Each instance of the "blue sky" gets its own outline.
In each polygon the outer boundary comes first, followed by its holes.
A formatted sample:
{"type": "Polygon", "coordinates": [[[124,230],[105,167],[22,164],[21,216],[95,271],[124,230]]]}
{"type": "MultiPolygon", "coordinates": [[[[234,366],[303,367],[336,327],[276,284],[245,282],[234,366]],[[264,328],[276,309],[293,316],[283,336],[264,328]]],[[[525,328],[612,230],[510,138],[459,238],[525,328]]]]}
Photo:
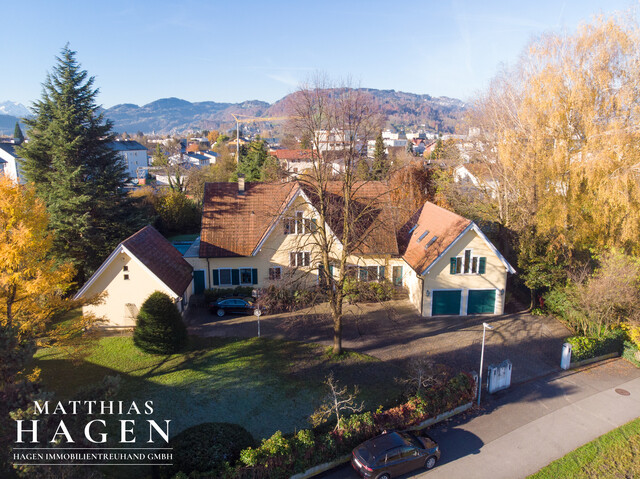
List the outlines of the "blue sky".
{"type": "Polygon", "coordinates": [[[350,78],[354,85],[468,99],[486,86],[502,64],[513,64],[530,39],[547,31],[573,31],[582,22],[590,20],[594,14],[625,10],[635,4],[631,0],[505,1],[478,0],[366,1],[355,0],[235,1],[202,0],[172,1],[67,1],[2,0],[4,72],[0,74],[0,101],[11,100],[28,105],[40,95],[42,83],[54,64],[57,53],[68,41],[82,65],[94,77],[101,92],[98,101],[106,107],[121,103],[145,104],[156,99],[175,96],[190,101],[235,102],[256,99],[272,102],[295,90],[298,84],[319,70],[335,80],[350,78]]]}

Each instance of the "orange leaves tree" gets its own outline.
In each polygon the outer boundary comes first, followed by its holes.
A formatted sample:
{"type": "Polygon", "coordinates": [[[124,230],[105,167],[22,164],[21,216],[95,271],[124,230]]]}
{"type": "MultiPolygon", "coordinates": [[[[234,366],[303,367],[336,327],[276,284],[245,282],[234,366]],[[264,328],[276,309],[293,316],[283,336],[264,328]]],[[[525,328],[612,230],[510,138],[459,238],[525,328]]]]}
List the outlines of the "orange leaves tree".
{"type": "Polygon", "coordinates": [[[11,411],[26,408],[33,397],[38,393],[37,372],[28,374],[28,365],[39,341],[75,342],[84,329],[90,326],[96,319],[88,317],[57,324],[60,315],[81,305],[77,302],[66,298],[66,293],[71,287],[75,271],[69,263],[59,263],[50,256],[52,237],[48,230],[48,216],[43,202],[37,198],[32,188],[14,183],[8,178],[0,174],[0,477],[8,470],[7,458],[8,448],[14,433],[9,415],[11,411]]]}

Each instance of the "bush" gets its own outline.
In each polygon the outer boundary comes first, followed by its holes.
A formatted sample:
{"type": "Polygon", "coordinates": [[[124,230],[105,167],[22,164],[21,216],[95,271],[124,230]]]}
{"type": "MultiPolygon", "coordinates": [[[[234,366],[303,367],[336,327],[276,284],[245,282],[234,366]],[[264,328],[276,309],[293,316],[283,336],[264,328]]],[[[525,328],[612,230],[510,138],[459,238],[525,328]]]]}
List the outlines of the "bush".
{"type": "Polygon", "coordinates": [[[387,281],[374,282],[365,282],[352,278],[346,278],[343,287],[343,291],[345,298],[349,303],[372,302],[376,302],[387,301],[391,299],[393,295],[394,289],[391,283],[387,281]]]}
{"type": "Polygon", "coordinates": [[[624,343],[627,338],[626,332],[620,329],[616,329],[601,338],[597,338],[582,336],[576,336],[566,339],[572,346],[572,362],[576,362],[592,358],[611,353],[616,353],[621,354],[624,347],[624,343]]]}
{"type": "Polygon", "coordinates": [[[239,459],[241,451],[254,445],[254,440],[250,433],[239,425],[226,423],[203,423],[187,429],[183,431],[170,440],[169,447],[173,447],[173,467],[163,467],[161,475],[166,478],[172,477],[179,472],[189,476],[195,471],[202,473],[219,473],[239,459]]]}
{"type": "Polygon", "coordinates": [[[187,342],[187,331],[177,307],[166,294],[156,291],[145,300],[138,314],[133,337],[134,344],[143,351],[155,354],[170,354],[178,352],[184,348],[187,342]]]}
{"type": "Polygon", "coordinates": [[[156,208],[159,218],[159,222],[158,227],[162,233],[167,234],[175,232],[182,233],[199,231],[200,226],[201,212],[199,206],[192,200],[187,197],[183,192],[171,191],[161,196],[157,201],[156,208]]]}
{"type": "Polygon", "coordinates": [[[328,462],[348,453],[358,444],[379,434],[384,430],[395,429],[406,429],[454,408],[473,400],[475,389],[474,381],[468,374],[460,373],[439,387],[426,390],[420,397],[414,397],[405,403],[385,411],[367,412],[355,414],[344,418],[341,422],[341,429],[336,430],[323,424],[317,427],[313,431],[303,430],[292,436],[285,436],[278,430],[270,439],[264,439],[259,447],[244,449],[240,454],[240,461],[244,466],[237,466],[232,477],[251,478],[287,478],[294,474],[324,462],[328,462]]]}
{"type": "Polygon", "coordinates": [[[271,285],[261,291],[258,300],[258,305],[270,313],[277,313],[294,311],[303,308],[308,307],[316,303],[320,296],[319,291],[315,290],[297,290],[275,285],[271,285]]]}
{"type": "Polygon", "coordinates": [[[222,288],[208,289],[203,292],[206,304],[217,301],[220,298],[228,296],[251,297],[255,288],[244,286],[239,286],[234,288],[222,288]]]}

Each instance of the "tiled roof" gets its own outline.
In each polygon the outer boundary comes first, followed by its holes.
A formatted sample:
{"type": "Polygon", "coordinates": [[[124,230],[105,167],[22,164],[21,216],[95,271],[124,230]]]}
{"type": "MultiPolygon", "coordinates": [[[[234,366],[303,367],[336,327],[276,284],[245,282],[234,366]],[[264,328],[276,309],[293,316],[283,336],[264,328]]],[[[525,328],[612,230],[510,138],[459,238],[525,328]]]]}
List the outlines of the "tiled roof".
{"type": "Polygon", "coordinates": [[[200,249],[200,257],[224,257],[249,256],[267,233],[271,225],[276,221],[279,214],[300,187],[296,182],[268,183],[246,183],[244,195],[238,194],[238,184],[225,182],[205,183],[200,249]]]}
{"type": "Polygon", "coordinates": [[[125,140],[123,141],[117,141],[109,142],[108,145],[112,150],[119,151],[133,151],[146,150],[148,149],[136,141],[132,140],[125,140]]]}
{"type": "Polygon", "coordinates": [[[147,226],[125,240],[120,244],[127,249],[178,296],[182,296],[192,279],[192,266],[186,262],[178,250],[156,230],[151,226],[147,226]]]}
{"type": "Polygon", "coordinates": [[[307,149],[281,149],[277,150],[274,150],[272,154],[281,160],[302,160],[311,159],[311,150],[307,149]]]}
{"type": "MultiPolygon", "coordinates": [[[[353,194],[352,198],[354,215],[351,240],[356,252],[360,254],[385,254],[399,255],[399,249],[397,239],[397,227],[394,212],[388,187],[385,183],[377,181],[357,182],[352,189],[353,194]]],[[[343,183],[339,181],[327,182],[326,189],[331,199],[330,203],[335,214],[328,213],[328,221],[329,226],[339,239],[342,238],[344,225],[342,211],[344,202],[342,193],[343,183]]],[[[303,189],[314,206],[318,208],[316,196],[311,185],[303,185],[303,189]]]]}
{"type": "MultiPolygon", "coordinates": [[[[271,183],[246,183],[244,195],[239,195],[237,183],[206,183],[205,188],[200,249],[200,257],[222,257],[249,256],[269,232],[278,216],[301,189],[317,209],[318,202],[311,187],[294,181],[271,183]]],[[[353,202],[357,216],[353,230],[353,243],[357,252],[361,254],[389,253],[395,255],[400,255],[396,235],[396,226],[387,185],[381,182],[367,182],[355,185],[353,202]]],[[[341,214],[342,196],[342,183],[337,181],[328,183],[327,188],[335,214],[328,213],[328,225],[340,240],[342,235],[343,223],[341,214]]]]}
{"type": "Polygon", "coordinates": [[[426,270],[458,237],[472,222],[467,219],[427,201],[424,206],[414,214],[410,220],[400,230],[399,240],[405,261],[419,274],[426,270]],[[429,244],[435,236],[438,239],[429,244]],[[427,230],[428,234],[424,235],[427,230]]]}

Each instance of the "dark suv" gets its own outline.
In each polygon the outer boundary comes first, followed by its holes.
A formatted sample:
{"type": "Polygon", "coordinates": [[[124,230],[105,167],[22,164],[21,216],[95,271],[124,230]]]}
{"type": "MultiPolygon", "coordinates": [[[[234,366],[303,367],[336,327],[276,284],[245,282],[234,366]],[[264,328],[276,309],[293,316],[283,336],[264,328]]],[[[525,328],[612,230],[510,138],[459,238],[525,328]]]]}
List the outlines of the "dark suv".
{"type": "Polygon", "coordinates": [[[388,479],[399,476],[420,468],[432,469],[440,457],[440,451],[436,442],[428,436],[418,437],[408,432],[389,432],[368,440],[353,450],[351,461],[353,467],[363,478],[382,479],[388,479]]]}

